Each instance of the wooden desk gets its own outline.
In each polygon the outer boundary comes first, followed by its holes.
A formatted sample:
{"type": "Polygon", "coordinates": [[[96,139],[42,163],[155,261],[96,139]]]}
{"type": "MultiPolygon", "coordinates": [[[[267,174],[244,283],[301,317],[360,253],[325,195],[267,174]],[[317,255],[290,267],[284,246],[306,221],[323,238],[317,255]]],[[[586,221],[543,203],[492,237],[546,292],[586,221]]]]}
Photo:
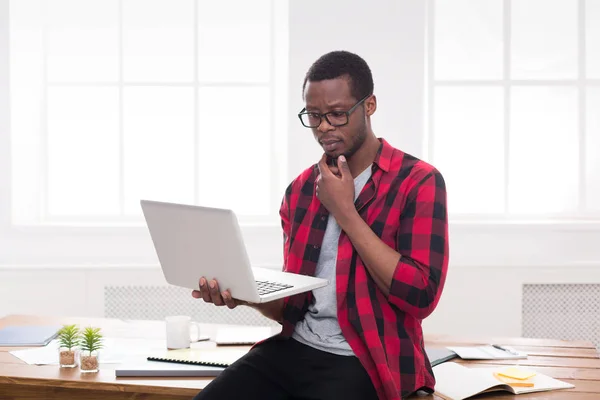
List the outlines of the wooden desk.
{"type": "MultiPolygon", "coordinates": [[[[0,348],[0,399],[105,399],[109,400],[124,399],[190,399],[210,382],[211,378],[115,378],[115,364],[101,364],[99,373],[83,377],[78,369],[61,369],[57,366],[39,366],[29,365],[10,354],[10,348],[0,348]]],[[[592,343],[581,341],[567,341],[515,338],[461,338],[439,335],[432,335],[425,338],[427,346],[463,345],[494,343],[511,345],[530,354],[527,360],[520,360],[520,365],[526,365],[540,372],[576,385],[574,389],[517,396],[519,399],[567,399],[600,400],[600,358],[592,343]]],[[[164,338],[164,324],[159,321],[130,321],[82,318],[63,318],[24,316],[8,316],[0,320],[0,328],[7,325],[30,325],[46,323],[77,323],[102,327],[106,337],[153,338],[164,338]]],[[[483,361],[475,363],[459,361],[469,365],[490,366],[515,363],[513,361],[483,361]]],[[[202,325],[203,332],[213,337],[218,325],[202,325]]],[[[509,394],[486,395],[484,399],[501,399],[518,398],[509,394]]],[[[442,399],[434,395],[422,399],[442,399]]]]}

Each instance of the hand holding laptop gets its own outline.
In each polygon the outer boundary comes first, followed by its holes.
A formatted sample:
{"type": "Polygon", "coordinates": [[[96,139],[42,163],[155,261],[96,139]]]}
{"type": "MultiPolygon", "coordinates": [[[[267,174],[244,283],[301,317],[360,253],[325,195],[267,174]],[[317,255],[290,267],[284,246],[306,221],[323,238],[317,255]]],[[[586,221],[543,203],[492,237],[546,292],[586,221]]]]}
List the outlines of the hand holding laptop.
{"type": "Polygon", "coordinates": [[[226,305],[228,308],[232,309],[240,305],[245,305],[254,308],[266,317],[276,321],[280,321],[282,317],[283,307],[283,299],[279,299],[264,303],[253,303],[233,298],[229,290],[221,292],[217,280],[208,281],[205,277],[201,277],[199,281],[199,290],[195,290],[192,292],[192,296],[198,299],[202,299],[207,303],[212,303],[218,306],[226,305]]]}
{"type": "Polygon", "coordinates": [[[191,293],[194,298],[201,299],[208,303],[212,303],[218,306],[226,305],[230,309],[232,309],[239,305],[249,305],[250,303],[242,300],[234,299],[229,290],[221,292],[217,280],[212,280],[209,282],[205,277],[201,277],[199,281],[199,290],[195,290],[191,293]]]}

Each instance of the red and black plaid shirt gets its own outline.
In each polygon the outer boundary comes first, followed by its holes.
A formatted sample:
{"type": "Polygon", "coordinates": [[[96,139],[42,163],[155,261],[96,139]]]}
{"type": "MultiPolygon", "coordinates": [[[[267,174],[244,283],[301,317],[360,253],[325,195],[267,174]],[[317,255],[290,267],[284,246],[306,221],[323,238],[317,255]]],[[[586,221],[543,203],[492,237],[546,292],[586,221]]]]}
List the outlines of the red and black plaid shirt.
{"type": "MultiPolygon", "coordinates": [[[[424,347],[421,321],[435,309],[444,286],[448,261],[448,239],[445,183],[440,173],[430,165],[391,146],[381,138],[381,145],[372,167],[372,175],[355,202],[357,211],[379,238],[401,254],[387,298],[378,287],[346,234],[342,231],[339,241],[336,272],[338,319],[344,336],[368,373],[381,399],[399,399],[419,389],[433,391],[435,380],[424,347]]],[[[284,235],[284,271],[314,276],[329,214],[314,194],[318,168],[314,164],[292,182],[286,191],[280,210],[284,235]]],[[[282,335],[290,336],[299,320],[303,318],[312,299],[312,293],[308,292],[285,299],[282,335]]]]}

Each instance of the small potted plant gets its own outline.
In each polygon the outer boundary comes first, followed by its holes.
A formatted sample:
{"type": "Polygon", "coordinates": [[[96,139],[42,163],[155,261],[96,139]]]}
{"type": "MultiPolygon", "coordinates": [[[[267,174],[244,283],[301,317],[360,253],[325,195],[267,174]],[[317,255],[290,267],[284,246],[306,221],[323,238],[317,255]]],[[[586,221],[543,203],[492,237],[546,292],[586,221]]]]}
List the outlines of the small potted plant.
{"type": "Polygon", "coordinates": [[[72,325],[64,325],[59,331],[57,336],[59,343],[59,363],[60,367],[71,368],[76,367],[78,359],[77,355],[77,347],[79,344],[79,327],[74,324],[72,325]]]}
{"type": "Polygon", "coordinates": [[[100,328],[86,327],[81,334],[80,345],[81,351],[80,368],[81,372],[87,373],[98,372],[99,361],[98,360],[98,352],[102,347],[102,335],[100,332],[100,328]]]}

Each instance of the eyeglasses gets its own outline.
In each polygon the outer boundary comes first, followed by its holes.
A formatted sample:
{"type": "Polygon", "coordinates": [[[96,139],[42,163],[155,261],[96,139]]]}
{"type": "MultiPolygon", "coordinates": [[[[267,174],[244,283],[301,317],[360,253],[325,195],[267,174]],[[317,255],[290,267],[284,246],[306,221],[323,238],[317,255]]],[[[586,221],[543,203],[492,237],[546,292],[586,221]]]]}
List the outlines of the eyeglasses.
{"type": "Polygon", "coordinates": [[[302,125],[308,128],[316,128],[320,126],[323,117],[331,126],[337,127],[346,125],[349,121],[350,114],[372,94],[369,94],[360,100],[347,111],[333,111],[323,114],[312,112],[308,112],[305,107],[298,115],[302,125]]]}

